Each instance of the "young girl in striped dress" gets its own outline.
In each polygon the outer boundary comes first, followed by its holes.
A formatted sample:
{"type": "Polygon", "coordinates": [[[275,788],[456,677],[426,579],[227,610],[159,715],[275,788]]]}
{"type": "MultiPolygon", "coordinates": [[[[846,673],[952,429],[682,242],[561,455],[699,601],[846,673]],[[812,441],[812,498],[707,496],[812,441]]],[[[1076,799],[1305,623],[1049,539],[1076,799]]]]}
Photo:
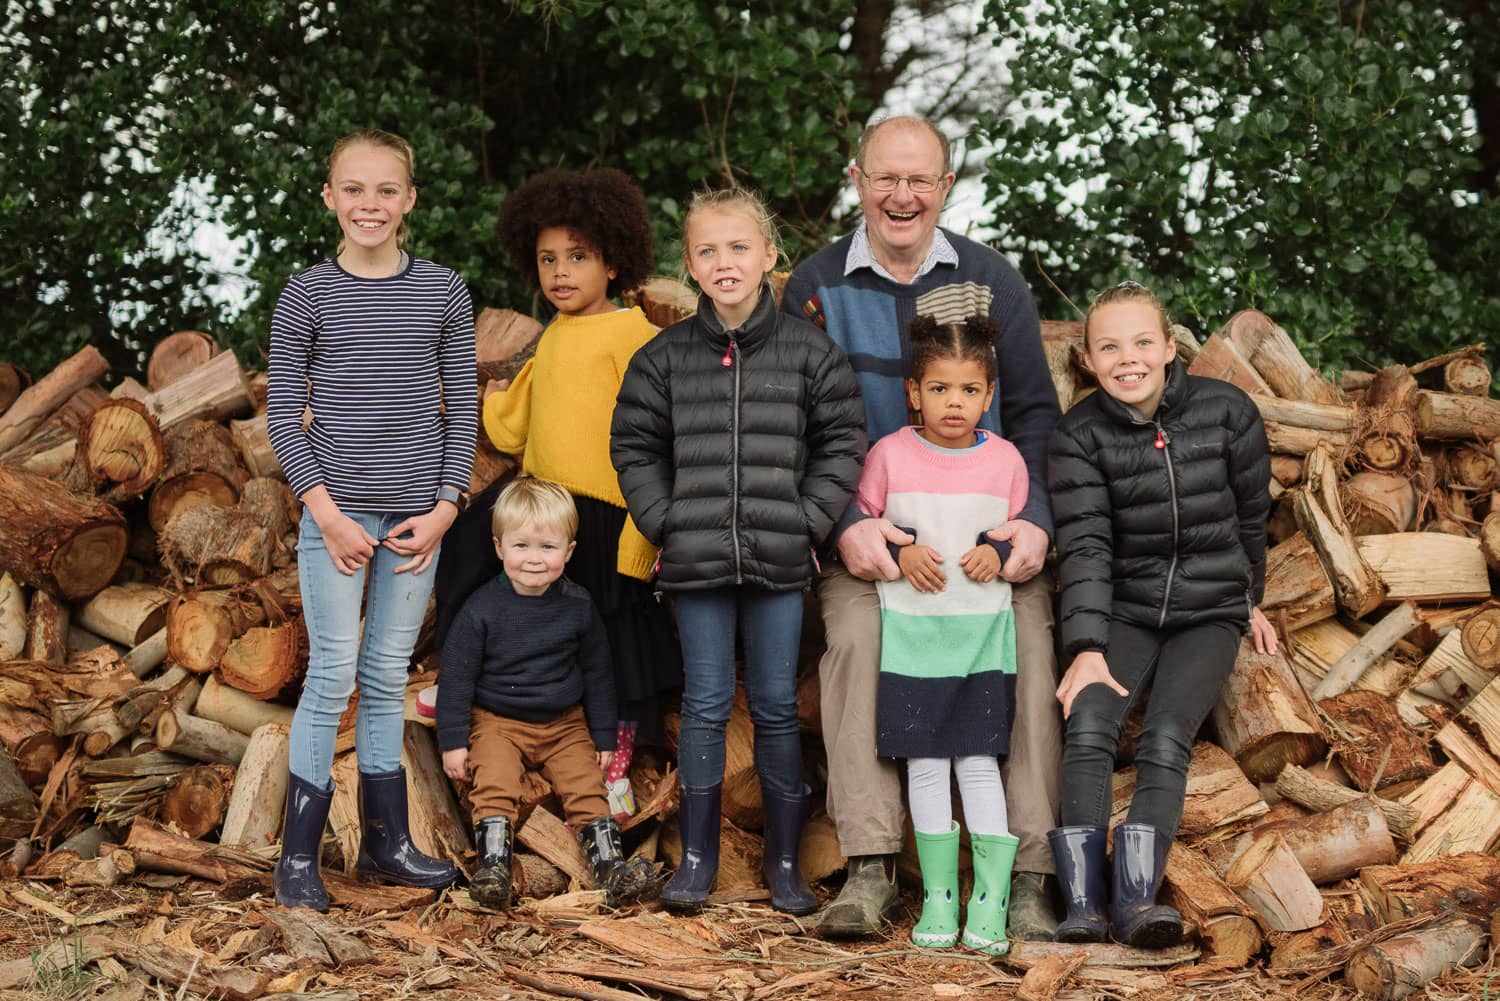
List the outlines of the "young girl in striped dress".
{"type": "Polygon", "coordinates": [[[950,801],[950,769],[956,773],[970,835],[974,875],[961,942],[968,948],[997,956],[1009,952],[1006,924],[1011,871],[1019,841],[1010,835],[998,758],[1008,753],[1015,687],[1015,640],[1010,587],[998,574],[1010,544],[992,542],[985,533],[1023,508],[1028,494],[1026,464],[1013,444],[976,427],[991,402],[997,371],[994,322],[979,314],[959,324],[939,324],[930,317],[918,317],[911,326],[911,363],[906,384],[910,409],[920,412],[920,423],[888,435],[871,448],[858,491],[858,504],[870,516],[888,518],[915,540],[893,553],[903,576],[878,583],[882,614],[881,657],[877,713],[877,750],[881,756],[907,758],[908,797],[924,884],[922,915],[911,933],[914,944],[925,948],[950,948],[959,942],[958,829],[950,801]]]}
{"type": "Polygon", "coordinates": [[[476,366],[471,299],[454,271],[404,252],[405,218],[416,201],[411,147],[397,135],[366,129],[338,140],[330,156],[323,198],[344,234],[337,255],[293,276],[279,297],[271,325],[267,427],[278,458],[304,508],[298,545],[301,594],[310,643],[309,668],[290,732],[289,782],[275,889],[277,904],[327,910],[329,898],[318,870],[319,848],[333,793],[330,773],[339,720],[357,681],[360,693],[356,734],[362,838],[357,868],[378,878],[419,887],[446,887],[457,875],[453,865],[421,854],[409,837],[405,775],[402,767],[403,697],[410,660],[427,607],[434,574],[429,569],[468,485],[477,431],[476,366]],[[304,411],[311,407],[312,423],[303,429],[304,411]]]}

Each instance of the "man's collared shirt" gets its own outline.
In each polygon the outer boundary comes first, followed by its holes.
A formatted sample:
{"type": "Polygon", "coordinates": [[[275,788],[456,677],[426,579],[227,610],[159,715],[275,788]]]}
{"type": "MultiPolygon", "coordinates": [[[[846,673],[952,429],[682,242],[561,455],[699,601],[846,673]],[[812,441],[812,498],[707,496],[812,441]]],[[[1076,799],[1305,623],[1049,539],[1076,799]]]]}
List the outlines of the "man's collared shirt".
{"type": "MultiPolygon", "coordinates": [[[[867,223],[862,219],[854,234],[847,254],[844,270],[845,277],[862,268],[869,268],[882,278],[900,284],[910,284],[894,277],[873,255],[867,232],[867,223]]],[[[930,249],[912,281],[926,275],[941,263],[956,267],[959,262],[957,251],[948,240],[940,228],[936,228],[930,249]]]]}

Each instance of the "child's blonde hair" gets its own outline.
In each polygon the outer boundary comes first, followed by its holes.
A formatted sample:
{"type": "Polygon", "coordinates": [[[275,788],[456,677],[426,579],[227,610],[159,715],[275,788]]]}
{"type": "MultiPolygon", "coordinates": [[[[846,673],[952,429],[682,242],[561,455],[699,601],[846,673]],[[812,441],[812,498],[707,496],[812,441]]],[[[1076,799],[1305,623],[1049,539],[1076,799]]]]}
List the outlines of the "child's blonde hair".
{"type": "MultiPolygon", "coordinates": [[[[332,187],[336,162],[342,154],[353,147],[368,146],[384,150],[391,153],[401,160],[406,170],[406,183],[415,189],[414,176],[415,159],[412,146],[403,138],[393,133],[379,129],[367,128],[347,134],[336,141],[328,157],[326,183],[332,187]]],[[[396,238],[398,247],[402,246],[408,234],[407,221],[404,214],[397,228],[396,238]]],[[[340,254],[344,248],[344,243],[341,239],[338,248],[340,254]]]]}
{"type": "Polygon", "coordinates": [[[779,234],[772,214],[760,196],[751,189],[736,187],[723,189],[702,191],[695,193],[683,221],[683,258],[685,266],[688,260],[687,233],[694,216],[704,211],[740,212],[746,215],[756,223],[767,245],[777,251],[778,257],[782,256],[779,234]]]}
{"type": "Polygon", "coordinates": [[[1090,304],[1083,320],[1083,346],[1087,352],[1089,322],[1096,310],[1111,305],[1120,303],[1139,302],[1148,304],[1154,308],[1158,315],[1163,336],[1168,341],[1172,341],[1171,320],[1164,306],[1155,294],[1144,286],[1134,281],[1124,281],[1108,289],[1096,296],[1090,304]]]}
{"type": "Polygon", "coordinates": [[[499,542],[506,531],[529,523],[541,529],[560,529],[571,542],[576,536],[578,521],[576,505],[570,493],[557,483],[532,477],[519,477],[503,489],[492,508],[492,535],[499,542]]]}

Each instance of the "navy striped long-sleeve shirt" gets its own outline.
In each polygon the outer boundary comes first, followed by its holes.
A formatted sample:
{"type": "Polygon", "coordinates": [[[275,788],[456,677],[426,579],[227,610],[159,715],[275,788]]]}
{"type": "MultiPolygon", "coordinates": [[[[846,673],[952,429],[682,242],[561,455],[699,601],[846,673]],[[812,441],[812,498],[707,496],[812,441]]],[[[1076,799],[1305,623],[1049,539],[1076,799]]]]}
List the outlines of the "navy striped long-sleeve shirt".
{"type": "Polygon", "coordinates": [[[341,510],[414,515],[433,509],[438,486],[468,487],[477,434],[476,368],[473,312],[469,293],[455,271],[413,256],[401,273],[382,279],[365,279],[348,273],[331,258],[292,277],[279,298],[272,318],[268,392],[268,431],[274,450],[297,496],[322,483],[341,510]],[[304,432],[302,415],[310,405],[313,420],[304,432]]]}

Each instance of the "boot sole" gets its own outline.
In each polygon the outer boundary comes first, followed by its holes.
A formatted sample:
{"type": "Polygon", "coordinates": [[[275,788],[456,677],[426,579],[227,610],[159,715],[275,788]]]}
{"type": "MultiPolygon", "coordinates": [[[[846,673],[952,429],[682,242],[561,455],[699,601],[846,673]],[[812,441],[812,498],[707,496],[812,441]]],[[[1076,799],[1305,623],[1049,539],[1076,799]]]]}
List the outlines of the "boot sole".
{"type": "Polygon", "coordinates": [[[1182,924],[1168,920],[1148,920],[1130,931],[1123,939],[1124,943],[1134,948],[1145,949],[1164,949],[1181,944],[1184,936],[1184,929],[1182,924]]]}
{"type": "Polygon", "coordinates": [[[399,876],[374,869],[359,867],[356,872],[361,876],[378,881],[420,889],[442,889],[453,885],[457,878],[457,872],[450,876],[421,880],[416,880],[399,876]]]}

